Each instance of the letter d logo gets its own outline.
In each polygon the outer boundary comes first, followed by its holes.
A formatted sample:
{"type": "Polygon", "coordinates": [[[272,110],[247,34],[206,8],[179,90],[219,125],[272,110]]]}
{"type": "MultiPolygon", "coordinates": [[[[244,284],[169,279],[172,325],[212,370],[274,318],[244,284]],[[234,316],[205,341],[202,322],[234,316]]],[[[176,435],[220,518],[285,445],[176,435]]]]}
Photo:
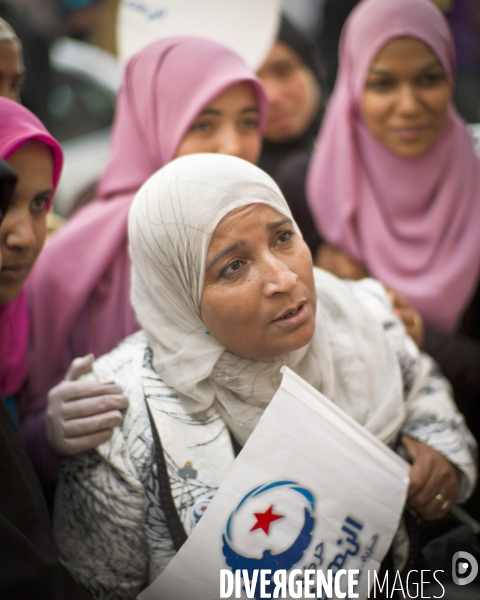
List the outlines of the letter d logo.
{"type": "Polygon", "coordinates": [[[455,553],[452,560],[452,577],[455,584],[463,586],[471,583],[476,577],[478,573],[478,563],[474,556],[467,552],[461,551],[455,553]],[[468,573],[469,569],[471,573],[468,573]]]}

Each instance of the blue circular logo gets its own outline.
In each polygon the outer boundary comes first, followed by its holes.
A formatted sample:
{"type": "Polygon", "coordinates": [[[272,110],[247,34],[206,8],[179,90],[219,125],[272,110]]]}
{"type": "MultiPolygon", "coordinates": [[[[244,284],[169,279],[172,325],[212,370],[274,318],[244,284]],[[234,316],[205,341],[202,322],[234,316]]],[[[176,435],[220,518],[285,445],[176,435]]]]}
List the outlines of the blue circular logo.
{"type": "Polygon", "coordinates": [[[315,521],[314,516],[315,501],[312,492],[291,481],[278,481],[257,487],[244,496],[236,508],[229,517],[223,537],[223,553],[227,564],[234,572],[238,569],[248,571],[250,577],[255,569],[269,569],[273,572],[280,569],[289,570],[301,560],[311,541],[315,521]]]}

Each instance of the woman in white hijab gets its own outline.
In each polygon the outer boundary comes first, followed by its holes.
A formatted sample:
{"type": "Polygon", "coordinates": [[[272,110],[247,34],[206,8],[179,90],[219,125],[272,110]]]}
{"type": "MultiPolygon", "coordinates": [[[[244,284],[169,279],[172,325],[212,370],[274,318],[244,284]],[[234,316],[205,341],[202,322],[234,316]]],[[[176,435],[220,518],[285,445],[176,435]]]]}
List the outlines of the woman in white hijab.
{"type": "Polygon", "coordinates": [[[449,388],[428,357],[420,354],[393,313],[383,287],[372,279],[350,285],[312,266],[311,257],[279,188],[267,174],[241,159],[221,155],[199,154],[177,159],[152,176],[136,195],[129,217],[130,250],[133,264],[132,302],[142,329],[95,363],[92,378],[119,383],[131,403],[123,423],[108,442],[85,454],[64,461],[57,498],[56,532],[62,558],[75,577],[100,598],[132,598],[161,572],[195,525],[197,504],[211,499],[234,459],[235,449],[244,444],[280,384],[282,364],[292,369],[385,443],[394,446],[400,438],[413,461],[408,503],[427,519],[444,517],[451,503],[467,498],[475,482],[474,443],[451,398],[449,388]]]}

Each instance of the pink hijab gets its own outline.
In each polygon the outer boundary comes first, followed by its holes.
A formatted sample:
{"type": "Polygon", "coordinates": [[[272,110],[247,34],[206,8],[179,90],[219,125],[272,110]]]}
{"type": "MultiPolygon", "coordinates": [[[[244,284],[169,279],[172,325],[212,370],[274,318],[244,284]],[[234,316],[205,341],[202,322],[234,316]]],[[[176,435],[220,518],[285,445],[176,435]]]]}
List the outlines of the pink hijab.
{"type": "MultiPolygon", "coordinates": [[[[26,352],[27,348],[29,325],[29,318],[25,296],[23,289],[19,296],[7,305],[0,307],[0,396],[7,397],[18,391],[26,376],[27,372],[26,352]]],[[[15,102],[4,98],[0,98],[0,158],[7,159],[27,141],[35,139],[40,141],[52,148],[54,159],[54,171],[53,188],[57,186],[63,161],[61,148],[57,142],[48,132],[40,121],[27,109],[15,102]]]]}
{"type": "Polygon", "coordinates": [[[428,0],[363,0],[351,14],[343,30],[340,51],[340,69],[307,178],[307,195],[318,229],[325,240],[365,265],[371,274],[407,297],[429,324],[445,331],[454,330],[477,285],[480,267],[480,165],[464,123],[451,106],[446,127],[427,153],[415,159],[405,159],[392,154],[366,130],[359,117],[359,104],[369,67],[378,52],[388,41],[401,36],[413,37],[427,44],[443,64],[450,84],[454,82],[453,42],[446,21],[438,9],[428,0]]]}
{"type": "Polygon", "coordinates": [[[40,258],[30,279],[29,290],[33,323],[30,356],[30,388],[34,399],[28,410],[40,408],[45,405],[47,392],[64,374],[73,358],[91,352],[98,356],[110,350],[125,337],[139,328],[130,304],[130,261],[127,248],[127,220],[131,202],[138,188],[158,169],[173,159],[180,142],[197,116],[206,105],[230,86],[245,81],[253,83],[258,98],[262,127],[266,112],[266,102],[261,85],[236,54],[217,43],[197,38],[178,37],[156,41],[129,60],[118,99],[109,160],[99,186],[100,200],[82,210],[66,224],[49,244],[40,258]]]}

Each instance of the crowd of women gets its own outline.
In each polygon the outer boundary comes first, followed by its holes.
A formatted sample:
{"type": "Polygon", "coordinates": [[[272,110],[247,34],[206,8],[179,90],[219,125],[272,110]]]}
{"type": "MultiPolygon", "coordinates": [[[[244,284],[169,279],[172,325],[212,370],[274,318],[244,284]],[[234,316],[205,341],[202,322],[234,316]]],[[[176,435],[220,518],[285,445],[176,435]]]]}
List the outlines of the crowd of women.
{"type": "MultiPolygon", "coordinates": [[[[328,103],[315,47],[284,18],[278,37],[256,77],[232,51],[212,41],[190,37],[165,38],[146,47],[128,62],[118,97],[109,160],[98,186],[97,198],[73,216],[44,248],[47,216],[62,168],[62,149],[38,119],[20,105],[13,70],[0,72],[7,84],[0,102],[1,217],[0,324],[0,473],[0,533],[10,544],[0,544],[2,598],[54,597],[132,599],[163,571],[193,529],[191,511],[198,498],[211,498],[279,386],[283,364],[291,368],[364,427],[411,461],[407,507],[419,520],[434,521],[447,517],[451,506],[475,496],[480,384],[480,321],[478,288],[480,271],[480,163],[466,127],[452,104],[455,70],[452,37],[442,13],[428,0],[362,0],[350,15],[342,33],[338,78],[328,103]],[[176,458],[188,449],[195,463],[200,456],[206,471],[181,481],[176,458]],[[37,474],[47,496],[57,488],[53,511],[55,544],[37,474]],[[153,418],[146,399],[158,408],[153,418]]],[[[0,21],[0,68],[10,55],[21,64],[21,45],[11,27],[0,21]]],[[[409,544],[394,556],[397,569],[418,558],[409,544]]],[[[478,517],[478,495],[467,510],[478,517]]]]}

